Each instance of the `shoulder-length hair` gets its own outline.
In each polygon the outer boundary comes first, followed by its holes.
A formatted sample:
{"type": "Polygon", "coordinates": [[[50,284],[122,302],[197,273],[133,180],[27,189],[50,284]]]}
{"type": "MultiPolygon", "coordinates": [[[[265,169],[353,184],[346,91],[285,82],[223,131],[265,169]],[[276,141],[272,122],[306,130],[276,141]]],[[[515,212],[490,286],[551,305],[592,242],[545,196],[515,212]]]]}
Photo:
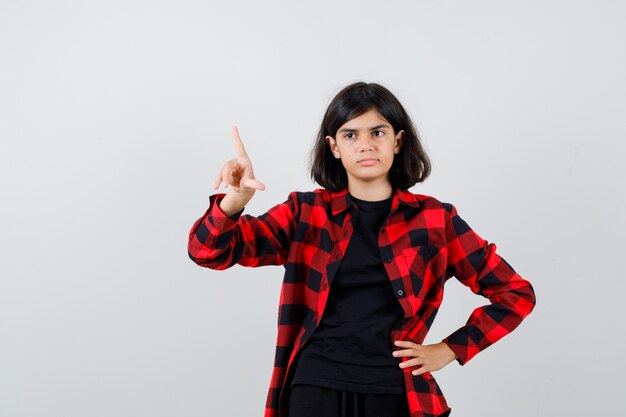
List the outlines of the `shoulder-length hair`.
{"type": "Polygon", "coordinates": [[[347,174],[340,160],[334,157],[324,137],[329,136],[335,137],[339,128],[348,121],[372,109],[376,109],[391,125],[396,135],[400,130],[404,130],[403,142],[399,153],[395,155],[389,174],[389,179],[393,188],[407,189],[419,182],[423,182],[430,175],[431,165],[430,160],[424,150],[417,132],[411,119],[399,101],[388,89],[376,83],[355,82],[342,89],[333,99],[326,110],[323,120],[310,156],[310,171],[311,177],[315,182],[330,191],[335,192],[348,186],[347,174]]]}

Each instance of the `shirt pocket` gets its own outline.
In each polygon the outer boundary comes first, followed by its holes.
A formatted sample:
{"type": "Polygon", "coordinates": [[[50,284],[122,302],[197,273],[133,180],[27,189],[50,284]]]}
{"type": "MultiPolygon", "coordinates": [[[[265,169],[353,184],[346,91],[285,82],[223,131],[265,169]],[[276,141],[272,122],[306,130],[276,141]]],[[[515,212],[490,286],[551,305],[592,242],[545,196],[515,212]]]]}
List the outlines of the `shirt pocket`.
{"type": "Polygon", "coordinates": [[[441,297],[441,291],[445,280],[446,260],[447,249],[444,245],[426,244],[402,249],[402,256],[406,263],[408,268],[413,295],[423,301],[441,297]]]}

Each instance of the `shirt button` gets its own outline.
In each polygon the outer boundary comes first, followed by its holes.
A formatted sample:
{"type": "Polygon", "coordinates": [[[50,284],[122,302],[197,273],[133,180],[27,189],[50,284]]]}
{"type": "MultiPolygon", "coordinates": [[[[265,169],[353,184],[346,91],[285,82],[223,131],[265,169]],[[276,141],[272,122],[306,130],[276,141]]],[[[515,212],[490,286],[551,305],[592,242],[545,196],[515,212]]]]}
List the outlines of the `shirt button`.
{"type": "Polygon", "coordinates": [[[407,318],[403,318],[402,320],[402,324],[404,324],[408,322],[410,320],[407,318]]]}
{"type": "Polygon", "coordinates": [[[390,258],[388,258],[384,260],[384,262],[389,263],[392,261],[390,258]]]}
{"type": "Polygon", "coordinates": [[[386,233],[386,229],[384,228],[382,228],[381,231],[382,234],[385,234],[386,233]]]}
{"type": "Polygon", "coordinates": [[[404,293],[402,289],[401,289],[397,290],[397,292],[398,296],[402,296],[404,293]]]}

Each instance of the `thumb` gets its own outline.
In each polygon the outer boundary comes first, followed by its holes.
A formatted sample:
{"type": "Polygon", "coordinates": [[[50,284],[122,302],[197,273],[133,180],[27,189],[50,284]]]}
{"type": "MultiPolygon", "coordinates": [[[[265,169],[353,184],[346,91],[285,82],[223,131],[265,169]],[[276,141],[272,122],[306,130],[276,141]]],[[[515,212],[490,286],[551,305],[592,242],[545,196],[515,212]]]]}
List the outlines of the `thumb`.
{"type": "Polygon", "coordinates": [[[241,182],[243,186],[247,188],[251,188],[259,190],[265,190],[266,186],[261,182],[255,179],[249,178],[243,178],[241,182]]]}

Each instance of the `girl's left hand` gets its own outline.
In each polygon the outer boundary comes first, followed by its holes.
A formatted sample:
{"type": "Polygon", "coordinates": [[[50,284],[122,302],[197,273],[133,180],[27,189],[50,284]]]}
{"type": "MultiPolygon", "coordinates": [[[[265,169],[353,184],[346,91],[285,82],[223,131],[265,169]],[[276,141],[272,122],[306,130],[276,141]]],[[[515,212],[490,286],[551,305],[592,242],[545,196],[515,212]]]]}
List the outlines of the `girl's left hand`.
{"type": "Polygon", "coordinates": [[[402,349],[396,350],[392,353],[394,357],[410,357],[414,358],[399,363],[400,368],[412,367],[421,365],[421,367],[414,369],[411,373],[416,376],[428,372],[435,371],[441,369],[451,362],[455,360],[457,356],[448,345],[444,342],[428,345],[422,345],[409,341],[395,341],[394,345],[402,349]]]}

